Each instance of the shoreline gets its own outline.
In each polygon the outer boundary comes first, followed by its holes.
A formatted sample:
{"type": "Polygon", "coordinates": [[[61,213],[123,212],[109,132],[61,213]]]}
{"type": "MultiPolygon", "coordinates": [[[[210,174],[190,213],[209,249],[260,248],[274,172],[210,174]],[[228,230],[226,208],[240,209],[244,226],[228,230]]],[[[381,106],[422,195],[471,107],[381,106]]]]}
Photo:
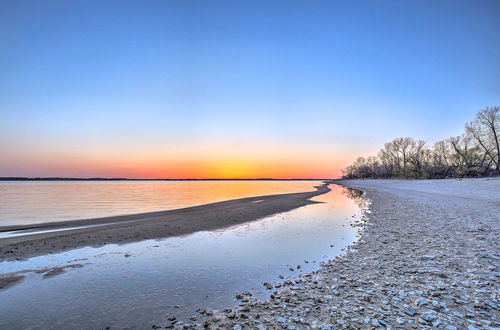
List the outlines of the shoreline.
{"type": "MultiPolygon", "coordinates": [[[[441,328],[451,330],[464,329],[496,329],[500,327],[500,258],[500,217],[500,195],[500,179],[473,179],[465,181],[451,180],[406,181],[400,180],[338,180],[335,184],[363,191],[363,198],[370,202],[368,220],[357,224],[361,229],[361,237],[346,249],[344,253],[330,262],[322,263],[320,269],[303,275],[297,280],[263,284],[272,292],[270,300],[242,299],[239,307],[209,312],[203,324],[190,324],[185,326],[195,329],[199,327],[244,329],[251,328],[265,329],[274,328],[294,329],[381,328],[441,328]]],[[[172,323],[166,327],[182,328],[181,324],[172,323]]]]}
{"type": "Polygon", "coordinates": [[[50,231],[10,237],[0,238],[0,261],[22,259],[40,255],[54,253],[86,246],[101,246],[107,244],[122,244],[150,239],[157,239],[190,234],[199,231],[219,229],[239,224],[314,203],[311,198],[325,193],[331,190],[328,186],[331,182],[326,182],[319,186],[315,186],[315,191],[249,197],[172,210],[118,216],[26,225],[0,227],[0,232],[31,230],[53,230],[50,231]]]}

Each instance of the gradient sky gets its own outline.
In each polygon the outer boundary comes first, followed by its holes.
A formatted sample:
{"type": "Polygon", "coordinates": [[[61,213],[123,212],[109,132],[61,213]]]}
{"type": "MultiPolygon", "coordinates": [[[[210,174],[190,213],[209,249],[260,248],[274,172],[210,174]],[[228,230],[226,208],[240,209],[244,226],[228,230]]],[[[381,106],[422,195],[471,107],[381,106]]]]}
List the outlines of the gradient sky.
{"type": "Polygon", "coordinates": [[[338,176],[342,168],[358,156],[376,152],[384,142],[400,136],[410,136],[433,141],[461,134],[465,122],[472,119],[479,108],[500,103],[500,1],[421,1],[195,1],[185,0],[138,1],[44,0],[34,1],[1,0],[0,10],[0,176],[23,176],[221,178],[235,177],[318,178],[338,176]]]}

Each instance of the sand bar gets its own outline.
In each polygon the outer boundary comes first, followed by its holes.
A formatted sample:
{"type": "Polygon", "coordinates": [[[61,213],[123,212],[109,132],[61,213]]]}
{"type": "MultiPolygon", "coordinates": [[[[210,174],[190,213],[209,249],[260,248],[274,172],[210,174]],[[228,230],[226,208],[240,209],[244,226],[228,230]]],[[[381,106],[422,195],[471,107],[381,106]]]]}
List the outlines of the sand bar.
{"type": "Polygon", "coordinates": [[[173,210],[109,217],[30,225],[0,227],[0,232],[15,231],[27,231],[27,235],[14,236],[0,239],[0,261],[5,260],[23,259],[34,256],[58,252],[85,246],[100,246],[106,244],[120,244],[148,239],[156,239],[189,234],[197,231],[218,229],[232,226],[313,203],[310,198],[330,191],[327,184],[323,184],[314,191],[299,193],[279,194],[238,199],[173,210]],[[42,232],[33,234],[34,229],[42,232]]]}

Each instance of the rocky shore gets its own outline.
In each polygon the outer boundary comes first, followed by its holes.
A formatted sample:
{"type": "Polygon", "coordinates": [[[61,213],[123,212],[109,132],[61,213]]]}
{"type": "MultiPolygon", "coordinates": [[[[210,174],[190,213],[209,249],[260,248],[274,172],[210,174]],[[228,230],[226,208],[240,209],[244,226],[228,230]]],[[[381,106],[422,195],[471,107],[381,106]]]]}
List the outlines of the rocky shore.
{"type": "Polygon", "coordinates": [[[500,179],[476,179],[471,180],[407,181],[381,180],[346,181],[338,183],[365,191],[364,198],[370,201],[370,213],[366,215],[366,221],[355,222],[362,232],[361,238],[342,255],[329,263],[322,264],[320,269],[312,273],[301,275],[299,280],[262,284],[273,293],[268,301],[253,300],[251,291],[235,295],[240,307],[218,311],[200,310],[203,322],[184,324],[171,315],[171,323],[160,327],[181,328],[261,329],[357,329],[380,328],[496,329],[500,327],[499,298],[500,257],[500,179]]]}

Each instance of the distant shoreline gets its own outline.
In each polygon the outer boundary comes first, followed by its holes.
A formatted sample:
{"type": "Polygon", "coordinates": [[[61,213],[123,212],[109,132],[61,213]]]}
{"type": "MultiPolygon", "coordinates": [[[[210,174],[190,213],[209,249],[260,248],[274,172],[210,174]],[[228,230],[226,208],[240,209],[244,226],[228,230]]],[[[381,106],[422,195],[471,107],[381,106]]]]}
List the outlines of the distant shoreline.
{"type": "Polygon", "coordinates": [[[146,178],[101,178],[99,177],[93,178],[49,177],[0,177],[0,181],[330,181],[336,179],[326,178],[286,178],[282,179],[274,178],[251,178],[247,179],[243,178],[230,178],[226,179],[218,178],[198,178],[192,179],[186,178],[182,179],[162,178],[154,178],[150,179],[146,178]]]}

